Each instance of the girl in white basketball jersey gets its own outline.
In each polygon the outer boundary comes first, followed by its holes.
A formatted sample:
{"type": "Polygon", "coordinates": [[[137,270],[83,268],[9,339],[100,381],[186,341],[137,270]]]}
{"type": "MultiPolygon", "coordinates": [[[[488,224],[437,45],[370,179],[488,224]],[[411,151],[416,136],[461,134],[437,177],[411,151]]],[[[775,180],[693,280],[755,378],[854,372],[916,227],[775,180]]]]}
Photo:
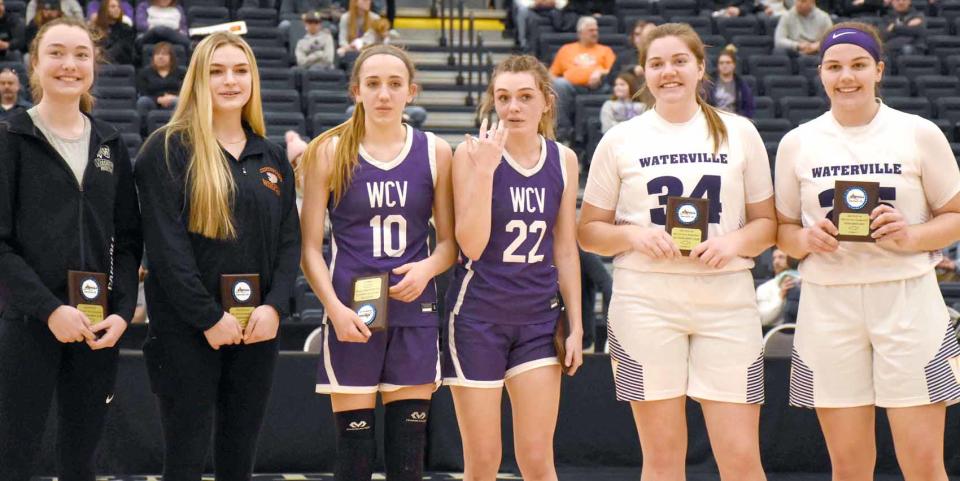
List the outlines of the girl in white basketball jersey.
{"type": "Polygon", "coordinates": [[[780,223],[778,245],[791,256],[799,259],[803,282],[793,356],[790,395],[792,405],[816,408],[830,454],[835,479],[872,480],[876,454],[874,444],[874,406],[886,407],[899,462],[906,480],[946,481],[943,456],[945,405],[960,400],[960,350],[933,272],[940,256],[936,251],[960,239],[960,174],[947,140],[933,122],[891,109],[875,97],[884,69],[880,39],[874,27],[853,22],[838,24],[826,34],[821,44],[820,76],[831,103],[830,111],[790,132],[779,145],[776,169],[776,206],[780,223]],[[879,182],[879,205],[870,214],[873,242],[837,242],[838,229],[831,221],[836,180],[879,182]]]}
{"type": "Polygon", "coordinates": [[[763,402],[763,363],[761,327],[750,270],[752,259],[774,243],[776,227],[773,194],[767,157],[761,138],[748,119],[715,110],[697,94],[704,75],[704,44],[686,23],[656,26],[638,51],[648,89],[655,99],[654,108],[609,130],[598,145],[589,173],[580,221],[579,240],[584,249],[604,255],[615,255],[613,294],[607,326],[618,400],[630,401],[643,450],[643,479],[684,479],[686,440],[685,404],[687,395],[701,403],[722,480],[754,481],[765,479],[760,460],[758,436],[759,404],[763,402]],[[708,236],[684,257],[665,227],[669,197],[706,198],[710,206],[698,213],[708,218],[708,236]]]}

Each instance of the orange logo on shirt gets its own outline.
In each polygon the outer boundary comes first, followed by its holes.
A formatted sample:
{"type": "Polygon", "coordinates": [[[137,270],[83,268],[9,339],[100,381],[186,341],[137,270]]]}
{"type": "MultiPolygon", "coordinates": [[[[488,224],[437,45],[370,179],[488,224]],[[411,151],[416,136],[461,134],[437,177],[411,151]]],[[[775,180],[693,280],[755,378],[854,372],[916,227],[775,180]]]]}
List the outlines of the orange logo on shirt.
{"type": "Polygon", "coordinates": [[[259,171],[263,177],[261,180],[262,184],[279,196],[280,192],[279,184],[283,182],[283,177],[277,170],[271,167],[263,167],[259,169],[259,171]]]}

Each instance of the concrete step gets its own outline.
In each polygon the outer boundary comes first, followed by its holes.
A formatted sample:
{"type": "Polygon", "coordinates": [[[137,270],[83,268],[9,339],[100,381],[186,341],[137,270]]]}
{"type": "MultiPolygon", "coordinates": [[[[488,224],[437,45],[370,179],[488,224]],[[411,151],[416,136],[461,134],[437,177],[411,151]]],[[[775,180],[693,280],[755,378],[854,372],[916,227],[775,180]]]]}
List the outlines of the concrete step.
{"type": "MultiPolygon", "coordinates": [[[[429,18],[433,18],[432,11],[430,7],[431,1],[419,0],[416,6],[397,6],[397,17],[429,18]]],[[[491,9],[485,8],[481,2],[475,2],[472,5],[470,1],[465,4],[465,16],[468,16],[472,12],[476,18],[503,19],[507,16],[506,11],[502,9],[491,9]]],[[[449,0],[446,8],[449,13],[449,0]]],[[[453,6],[456,7],[456,2],[453,6]]]]}
{"type": "MultiPolygon", "coordinates": [[[[514,47],[514,43],[512,39],[504,39],[499,32],[475,32],[477,36],[482,37],[483,48],[494,51],[509,51],[514,47]]],[[[426,38],[419,38],[404,39],[404,45],[409,49],[423,49],[429,51],[433,48],[440,49],[439,44],[440,32],[439,29],[432,31],[434,35],[426,38]]],[[[454,46],[459,45],[459,33],[455,29],[453,42],[447,45],[454,46]]],[[[464,45],[469,47],[469,41],[465,31],[464,38],[464,45]]],[[[446,50],[445,46],[442,50],[446,50]]]]}
{"type": "Polygon", "coordinates": [[[441,112],[429,112],[423,127],[427,130],[434,128],[443,128],[447,129],[462,128],[464,133],[474,130],[475,122],[475,116],[471,113],[441,112]]]}
{"type": "MultiPolygon", "coordinates": [[[[448,66],[449,52],[435,52],[413,51],[411,55],[418,68],[421,68],[425,66],[448,66]]],[[[496,64],[510,56],[510,53],[500,52],[492,53],[493,64],[496,64]]],[[[484,62],[486,62],[486,56],[484,56],[484,62]]]]}
{"type": "Polygon", "coordinates": [[[432,106],[448,106],[462,108],[466,108],[465,103],[466,93],[463,91],[434,91],[422,90],[413,103],[417,105],[425,105],[428,109],[432,106]]]}

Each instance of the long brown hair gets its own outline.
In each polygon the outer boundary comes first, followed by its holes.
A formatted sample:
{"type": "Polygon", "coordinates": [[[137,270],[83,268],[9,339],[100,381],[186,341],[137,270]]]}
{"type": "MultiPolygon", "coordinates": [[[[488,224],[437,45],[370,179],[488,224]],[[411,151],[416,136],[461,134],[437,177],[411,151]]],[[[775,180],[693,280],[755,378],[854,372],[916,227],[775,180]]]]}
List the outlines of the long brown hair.
{"type": "Polygon", "coordinates": [[[122,23],[123,15],[122,7],[120,10],[120,18],[109,18],[109,5],[111,1],[118,1],[118,8],[120,5],[120,0],[102,0],[97,12],[97,18],[93,23],[95,27],[101,31],[101,35],[107,35],[111,26],[115,23],[122,23]]]}
{"type": "MultiPolygon", "coordinates": [[[[298,169],[302,172],[309,172],[309,166],[316,161],[320,153],[320,146],[329,139],[339,137],[333,158],[334,166],[329,186],[336,204],[349,187],[355,169],[358,164],[359,146],[365,134],[365,112],[362,102],[357,101],[352,116],[344,122],[318,136],[310,142],[303,155],[298,169]]],[[[349,82],[350,92],[357,92],[360,85],[359,73],[365,61],[374,55],[391,55],[401,60],[406,67],[408,74],[408,83],[412,86],[415,72],[414,64],[406,52],[399,48],[391,45],[378,44],[363,49],[354,63],[349,82]]]]}
{"type": "Polygon", "coordinates": [[[494,89],[497,76],[502,73],[530,73],[533,77],[538,89],[544,96],[548,109],[541,117],[538,127],[538,133],[551,140],[555,137],[554,127],[556,116],[556,97],[549,74],[545,66],[536,58],[530,55],[513,55],[502,61],[496,66],[493,72],[482,102],[477,113],[480,118],[487,117],[494,109],[495,98],[494,89]]]}
{"type": "Polygon", "coordinates": [[[248,44],[239,36],[226,32],[218,32],[207,37],[197,45],[182,84],[176,109],[165,129],[158,130],[154,135],[163,135],[168,159],[171,136],[179,135],[192,152],[186,175],[191,207],[189,211],[188,230],[211,239],[232,239],[236,237],[236,230],[233,222],[232,207],[236,188],[227,159],[220,146],[213,131],[213,102],[210,91],[210,65],[215,51],[224,46],[235,46],[243,51],[250,67],[251,85],[251,94],[241,113],[242,119],[256,135],[264,136],[266,131],[262,111],[259,75],[254,55],[248,44]]]}
{"type": "MultiPolygon", "coordinates": [[[[639,58],[640,64],[645,70],[649,49],[654,40],[669,37],[675,37],[682,41],[694,55],[700,67],[705,67],[705,45],[691,25],[678,23],[667,23],[655,27],[644,40],[639,49],[639,58]]],[[[707,103],[701,94],[702,88],[702,82],[698,82],[695,94],[696,101],[706,118],[709,137],[713,139],[714,152],[718,151],[720,146],[728,140],[728,133],[717,109],[707,103]]],[[[645,83],[643,87],[634,97],[642,100],[644,95],[650,94],[648,87],[645,83]]]]}
{"type": "MultiPolygon", "coordinates": [[[[29,47],[30,57],[30,75],[29,80],[31,92],[35,103],[39,103],[43,97],[43,92],[36,66],[39,60],[39,46],[43,38],[50,29],[56,26],[61,25],[77,28],[82,30],[87,34],[91,41],[93,60],[95,65],[99,63],[101,59],[100,50],[97,46],[98,36],[81,20],[70,17],[60,17],[44,24],[40,28],[29,47]]],[[[94,96],[88,91],[81,94],[80,101],[80,111],[90,114],[94,105],[94,96]]],[[[95,84],[96,68],[94,68],[94,77],[91,87],[95,84]]]]}
{"type": "MultiPolygon", "coordinates": [[[[357,33],[358,29],[357,18],[359,11],[357,4],[357,0],[350,0],[348,10],[348,25],[347,40],[348,42],[352,41],[358,37],[357,33]]],[[[364,13],[360,26],[361,28],[361,36],[370,28],[371,20],[370,9],[367,9],[364,13]]],[[[370,0],[370,5],[372,9],[372,0],[370,0]]]]}

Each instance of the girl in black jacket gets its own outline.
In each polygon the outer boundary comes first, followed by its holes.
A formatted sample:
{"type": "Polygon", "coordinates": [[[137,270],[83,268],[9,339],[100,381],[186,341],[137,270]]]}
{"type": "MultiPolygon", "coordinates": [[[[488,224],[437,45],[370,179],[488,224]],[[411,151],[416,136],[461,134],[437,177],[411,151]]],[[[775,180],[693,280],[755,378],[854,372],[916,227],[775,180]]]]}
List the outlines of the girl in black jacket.
{"type": "Polygon", "coordinates": [[[88,116],[93,100],[88,92],[93,82],[96,51],[90,31],[81,21],[60,18],[42,26],[30,49],[36,107],[9,117],[0,127],[0,317],[0,480],[30,479],[33,470],[53,392],[57,391],[59,479],[93,481],[93,455],[112,394],[117,368],[117,342],[136,308],[137,275],[142,249],[137,196],[126,146],[115,128],[88,116]],[[67,289],[71,277],[78,283],[79,289],[67,289]]]}
{"type": "Polygon", "coordinates": [[[136,178],[144,213],[144,232],[150,267],[145,283],[150,325],[144,352],[153,390],[158,396],[165,441],[164,480],[201,480],[210,435],[215,426],[215,472],[217,479],[236,480],[249,479],[254,465],[256,441],[265,411],[277,352],[276,336],[280,319],[287,314],[300,259],[300,235],[292,170],[281,147],[266,140],[255,59],[249,46],[234,34],[216,33],[201,41],[194,52],[171,122],[148,138],[136,162],[136,178]]]}

